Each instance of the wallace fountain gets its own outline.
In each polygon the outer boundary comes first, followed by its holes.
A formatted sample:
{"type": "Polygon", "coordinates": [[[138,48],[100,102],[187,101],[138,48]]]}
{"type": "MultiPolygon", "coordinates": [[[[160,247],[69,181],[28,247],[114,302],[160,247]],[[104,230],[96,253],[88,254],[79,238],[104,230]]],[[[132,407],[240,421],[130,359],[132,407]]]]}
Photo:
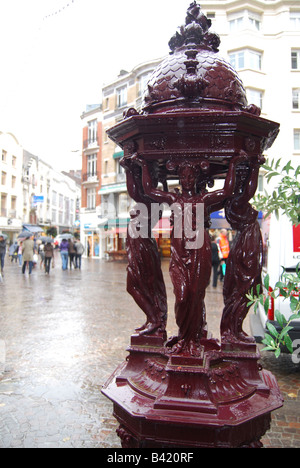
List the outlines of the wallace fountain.
{"type": "Polygon", "coordinates": [[[126,361],[119,366],[101,390],[113,403],[115,417],[120,425],[117,431],[123,448],[218,448],[261,447],[261,439],[270,426],[271,412],[282,406],[283,402],[274,376],[260,366],[260,355],[253,338],[243,331],[243,322],[248,313],[246,293],[261,282],[262,244],[257,214],[249,202],[256,191],[259,169],[264,161],[263,153],[272,145],[279,131],[279,124],[260,117],[260,109],[248,103],[243,85],[236,72],[218,53],[219,36],[210,31],[211,23],[194,1],[187,10],[185,22],[170,40],[170,53],[154,71],[148,83],[142,110],[127,109],[123,120],[108,131],[109,137],[125,151],[122,164],[126,171],[128,192],[138,205],[132,211],[127,236],[127,289],[145,316],[145,323],[133,332],[126,361]],[[206,327],[205,294],[211,276],[211,246],[208,232],[210,214],[223,208],[230,226],[237,232],[227,263],[223,289],[224,307],[220,325],[221,341],[215,339],[206,327]],[[158,220],[153,217],[153,206],[169,205],[173,213],[173,229],[171,235],[170,274],[175,294],[175,315],[179,335],[167,337],[166,326],[168,310],[166,292],[157,246],[150,230],[158,220]],[[171,180],[178,180],[180,188],[170,192],[168,187],[171,180]]]}

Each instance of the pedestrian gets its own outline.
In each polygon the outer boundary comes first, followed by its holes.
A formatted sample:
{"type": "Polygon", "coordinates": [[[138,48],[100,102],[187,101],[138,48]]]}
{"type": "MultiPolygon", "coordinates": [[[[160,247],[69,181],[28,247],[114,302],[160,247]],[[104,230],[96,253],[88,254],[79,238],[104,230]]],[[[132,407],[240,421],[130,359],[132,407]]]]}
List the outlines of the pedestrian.
{"type": "Polygon", "coordinates": [[[20,242],[20,243],[18,247],[18,255],[19,267],[22,267],[22,263],[23,257],[22,253],[23,247],[23,242],[20,242]]]}
{"type": "Polygon", "coordinates": [[[0,275],[1,273],[3,277],[4,265],[5,258],[6,252],[6,241],[3,235],[0,234],[0,275]]]}
{"type": "Polygon", "coordinates": [[[68,254],[69,244],[68,240],[63,238],[61,243],[60,246],[60,251],[62,262],[62,268],[63,270],[67,270],[68,268],[68,254]]]}
{"type": "Polygon", "coordinates": [[[75,268],[77,268],[81,269],[81,264],[82,256],[85,251],[85,249],[83,245],[80,241],[81,240],[77,240],[75,243],[76,254],[75,259],[75,268]]]}
{"type": "Polygon", "coordinates": [[[75,246],[73,240],[70,239],[69,242],[69,246],[68,250],[70,265],[70,270],[72,269],[72,265],[75,266],[74,259],[75,261],[76,251],[75,246]]]}
{"type": "Polygon", "coordinates": [[[225,275],[227,258],[228,258],[230,250],[229,242],[227,236],[227,230],[225,229],[221,229],[220,234],[217,240],[222,256],[220,267],[220,271],[221,281],[224,279],[225,275]]]}
{"type": "Polygon", "coordinates": [[[54,250],[53,245],[49,242],[48,241],[45,245],[44,250],[44,257],[45,273],[51,274],[50,273],[51,265],[51,261],[53,261],[52,265],[54,268],[54,250]]]}
{"type": "Polygon", "coordinates": [[[17,255],[18,245],[16,241],[9,247],[9,255],[11,258],[11,262],[12,264],[15,259],[16,264],[17,262],[17,255]]]}
{"type": "Polygon", "coordinates": [[[212,284],[215,289],[217,286],[218,275],[218,271],[220,263],[220,254],[221,252],[219,246],[217,242],[217,235],[213,236],[211,245],[212,249],[212,262],[213,278],[213,282],[212,284]]]}
{"type": "Polygon", "coordinates": [[[31,275],[33,267],[33,263],[35,251],[35,247],[34,243],[33,236],[32,236],[23,241],[23,247],[22,253],[23,257],[23,262],[22,273],[25,274],[27,263],[28,265],[29,271],[29,275],[31,275]]]}
{"type": "Polygon", "coordinates": [[[44,244],[42,243],[40,243],[38,248],[38,252],[40,257],[40,267],[41,269],[44,263],[45,259],[44,244]]]}

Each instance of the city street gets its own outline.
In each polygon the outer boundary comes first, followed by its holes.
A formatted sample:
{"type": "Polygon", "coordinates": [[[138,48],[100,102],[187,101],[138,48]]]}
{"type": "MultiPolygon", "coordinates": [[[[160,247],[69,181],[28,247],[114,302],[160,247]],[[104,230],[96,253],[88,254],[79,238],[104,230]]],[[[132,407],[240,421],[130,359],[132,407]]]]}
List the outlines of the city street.
{"type": "MultiPolygon", "coordinates": [[[[101,394],[101,387],[114,370],[126,357],[131,335],[136,327],[144,324],[144,316],[126,291],[126,263],[100,260],[83,259],[82,270],[62,271],[59,253],[56,252],[55,266],[48,277],[38,265],[31,275],[21,273],[21,269],[6,256],[5,276],[0,288],[0,448],[119,448],[120,442],[116,434],[117,423],[112,415],[112,403],[101,394]]],[[[290,355],[282,356],[278,361],[271,353],[263,353],[262,365],[276,375],[285,400],[284,407],[273,414],[271,429],[263,439],[264,447],[300,447],[300,365],[293,364],[290,355]]],[[[222,309],[222,289],[220,284],[215,291],[210,285],[207,292],[207,318],[209,330],[218,338],[218,326],[222,309]]],[[[172,288],[168,273],[168,261],[164,260],[163,265],[167,286],[169,308],[168,335],[176,334],[173,309],[174,303],[172,288]]],[[[246,331],[250,332],[246,323],[246,331]]]]}

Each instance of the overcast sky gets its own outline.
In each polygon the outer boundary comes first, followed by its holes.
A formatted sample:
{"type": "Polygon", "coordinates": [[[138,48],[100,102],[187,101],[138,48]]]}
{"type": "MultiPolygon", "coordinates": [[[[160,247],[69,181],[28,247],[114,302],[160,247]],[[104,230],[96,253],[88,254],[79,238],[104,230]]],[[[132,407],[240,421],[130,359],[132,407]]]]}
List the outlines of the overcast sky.
{"type": "Polygon", "coordinates": [[[114,79],[122,68],[129,71],[137,65],[145,61],[165,56],[169,52],[168,41],[185,19],[185,13],[192,0],[0,0],[0,32],[1,64],[0,89],[0,131],[8,131],[13,133],[24,148],[61,170],[80,167],[81,143],[81,114],[87,104],[100,103],[102,85],[114,79]]]}

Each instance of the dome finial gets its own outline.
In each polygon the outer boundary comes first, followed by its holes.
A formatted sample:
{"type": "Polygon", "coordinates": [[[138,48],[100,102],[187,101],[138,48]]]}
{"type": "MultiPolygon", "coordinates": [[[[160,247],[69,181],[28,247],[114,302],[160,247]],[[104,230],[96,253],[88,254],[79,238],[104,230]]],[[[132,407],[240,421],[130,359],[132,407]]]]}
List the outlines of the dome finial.
{"type": "Polygon", "coordinates": [[[185,25],[180,26],[180,34],[178,30],[169,42],[169,46],[172,52],[184,45],[194,45],[204,49],[212,50],[217,52],[220,43],[220,39],[218,35],[209,32],[209,28],[211,27],[211,20],[207,18],[201,10],[200,5],[195,1],[189,5],[185,21],[185,25]]]}

